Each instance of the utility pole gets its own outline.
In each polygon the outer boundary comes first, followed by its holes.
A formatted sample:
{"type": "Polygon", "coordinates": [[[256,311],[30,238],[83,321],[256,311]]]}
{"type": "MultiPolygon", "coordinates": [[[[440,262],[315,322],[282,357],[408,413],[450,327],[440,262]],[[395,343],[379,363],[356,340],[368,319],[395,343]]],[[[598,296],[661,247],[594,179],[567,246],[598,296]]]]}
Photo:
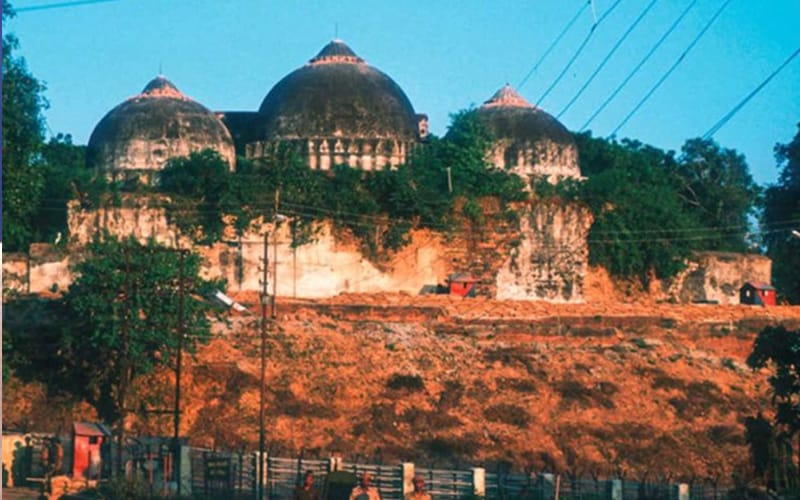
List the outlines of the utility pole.
{"type": "Polygon", "coordinates": [[[277,240],[278,226],[280,222],[279,217],[279,208],[280,188],[278,188],[275,193],[274,219],[273,238],[273,292],[271,298],[271,318],[276,319],[276,307],[277,285],[277,240]]]}
{"type": "Polygon", "coordinates": [[[293,261],[292,264],[293,283],[292,294],[293,298],[297,298],[297,254],[296,231],[297,225],[295,220],[290,221],[291,226],[291,234],[292,256],[293,261]]]}
{"type": "Polygon", "coordinates": [[[268,268],[269,261],[268,254],[269,232],[264,233],[263,250],[263,255],[261,304],[261,313],[260,332],[261,336],[260,359],[260,399],[259,422],[259,455],[257,459],[256,469],[258,478],[257,479],[256,490],[258,500],[264,499],[265,472],[264,465],[265,443],[265,394],[266,372],[266,344],[267,336],[268,268]]]}
{"type": "Polygon", "coordinates": [[[181,448],[179,439],[180,433],[180,411],[181,389],[182,357],[184,334],[184,302],[185,290],[184,263],[186,250],[178,249],[179,255],[179,278],[178,289],[179,296],[178,309],[178,322],[177,327],[178,341],[176,361],[176,375],[174,409],[174,434],[173,439],[174,453],[173,466],[177,488],[177,493],[180,498],[182,492],[181,475],[181,448]]]}
{"type": "Polygon", "coordinates": [[[126,244],[124,251],[125,272],[124,287],[124,303],[122,319],[122,356],[121,365],[122,375],[120,381],[117,398],[120,415],[119,440],[117,450],[117,471],[118,475],[124,475],[125,471],[123,460],[123,453],[125,426],[125,421],[127,413],[125,406],[127,391],[129,367],[128,355],[129,329],[129,314],[131,297],[130,276],[131,272],[130,265],[130,247],[126,244]]]}

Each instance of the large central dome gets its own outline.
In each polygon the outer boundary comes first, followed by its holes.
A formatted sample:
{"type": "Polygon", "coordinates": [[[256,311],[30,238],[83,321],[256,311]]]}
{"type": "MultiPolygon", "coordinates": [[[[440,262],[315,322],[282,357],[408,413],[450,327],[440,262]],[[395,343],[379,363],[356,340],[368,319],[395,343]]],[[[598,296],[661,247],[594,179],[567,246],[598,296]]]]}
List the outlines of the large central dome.
{"type": "Polygon", "coordinates": [[[401,88],[387,75],[365,63],[343,42],[335,40],[329,43],[307,64],[282,79],[266,96],[260,107],[262,139],[291,139],[315,137],[335,137],[343,136],[414,140],[417,133],[417,119],[411,103],[401,88]]]}
{"type": "Polygon", "coordinates": [[[254,136],[247,148],[249,157],[260,157],[272,144],[289,142],[302,145],[303,152],[312,168],[329,168],[338,163],[369,169],[402,163],[405,159],[408,148],[419,138],[419,120],[406,94],[390,77],[369,65],[341,41],[333,40],[305,65],[291,73],[275,85],[263,101],[255,119],[254,136]]]}

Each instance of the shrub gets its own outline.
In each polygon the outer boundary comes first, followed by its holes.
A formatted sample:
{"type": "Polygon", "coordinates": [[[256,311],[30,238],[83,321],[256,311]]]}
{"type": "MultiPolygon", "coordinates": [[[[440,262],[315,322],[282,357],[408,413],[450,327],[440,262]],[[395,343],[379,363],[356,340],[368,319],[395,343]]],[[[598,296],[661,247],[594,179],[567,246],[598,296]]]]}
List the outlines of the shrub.
{"type": "Polygon", "coordinates": [[[515,405],[502,403],[490,407],[484,410],[484,415],[487,420],[495,422],[499,422],[521,428],[527,428],[530,422],[530,418],[528,412],[522,407],[515,405]]]}
{"type": "Polygon", "coordinates": [[[387,383],[387,387],[393,390],[406,390],[409,392],[416,392],[421,391],[425,388],[423,379],[419,375],[415,375],[393,374],[389,379],[387,383]]]}

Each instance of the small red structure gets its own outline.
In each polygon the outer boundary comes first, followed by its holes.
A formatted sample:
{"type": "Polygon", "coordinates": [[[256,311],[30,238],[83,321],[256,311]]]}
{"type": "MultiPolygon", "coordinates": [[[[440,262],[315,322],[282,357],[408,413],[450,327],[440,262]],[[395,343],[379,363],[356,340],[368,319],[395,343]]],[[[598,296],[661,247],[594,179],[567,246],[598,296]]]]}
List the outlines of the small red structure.
{"type": "Polygon", "coordinates": [[[101,450],[105,441],[110,439],[111,433],[106,425],[99,423],[75,422],[73,425],[73,478],[96,479],[100,477],[102,472],[102,467],[103,455],[101,450]]]}
{"type": "Polygon", "coordinates": [[[740,288],[740,303],[745,304],[767,306],[776,306],[776,293],[775,288],[768,284],[756,282],[747,282],[740,288]]]}
{"type": "Polygon", "coordinates": [[[476,290],[475,286],[480,280],[469,274],[465,273],[456,273],[450,275],[447,280],[449,294],[464,297],[474,297],[476,290]]]}

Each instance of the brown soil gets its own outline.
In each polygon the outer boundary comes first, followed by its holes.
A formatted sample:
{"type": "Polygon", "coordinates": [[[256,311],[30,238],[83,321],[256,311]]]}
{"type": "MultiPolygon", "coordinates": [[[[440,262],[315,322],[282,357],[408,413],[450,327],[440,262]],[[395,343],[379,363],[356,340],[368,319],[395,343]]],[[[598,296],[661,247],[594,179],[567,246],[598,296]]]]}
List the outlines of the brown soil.
{"type": "MultiPolygon", "coordinates": [[[[278,301],[278,316],[268,335],[267,426],[270,452],[280,455],[324,455],[337,450],[352,458],[414,461],[425,465],[510,464],[518,469],[547,469],[584,474],[588,473],[727,478],[748,460],[742,421],[762,409],[769,414],[767,372],[751,372],[744,364],[757,332],[767,324],[781,323],[800,329],[800,308],[694,305],[594,303],[576,305],[383,294],[375,295],[344,295],[320,301],[278,301]]],[[[216,326],[217,337],[185,365],[183,431],[195,445],[232,449],[254,449],[258,443],[259,373],[258,299],[253,293],[237,297],[251,309],[216,326]]],[[[4,391],[4,425],[9,427],[42,411],[43,397],[34,403],[19,395],[36,389],[15,383],[4,391]]],[[[133,432],[170,434],[170,416],[130,419],[133,432]]],[[[168,405],[173,375],[166,372],[141,383],[142,393],[161,393],[168,405]]],[[[72,411],[76,418],[88,410],[72,411]]]]}

